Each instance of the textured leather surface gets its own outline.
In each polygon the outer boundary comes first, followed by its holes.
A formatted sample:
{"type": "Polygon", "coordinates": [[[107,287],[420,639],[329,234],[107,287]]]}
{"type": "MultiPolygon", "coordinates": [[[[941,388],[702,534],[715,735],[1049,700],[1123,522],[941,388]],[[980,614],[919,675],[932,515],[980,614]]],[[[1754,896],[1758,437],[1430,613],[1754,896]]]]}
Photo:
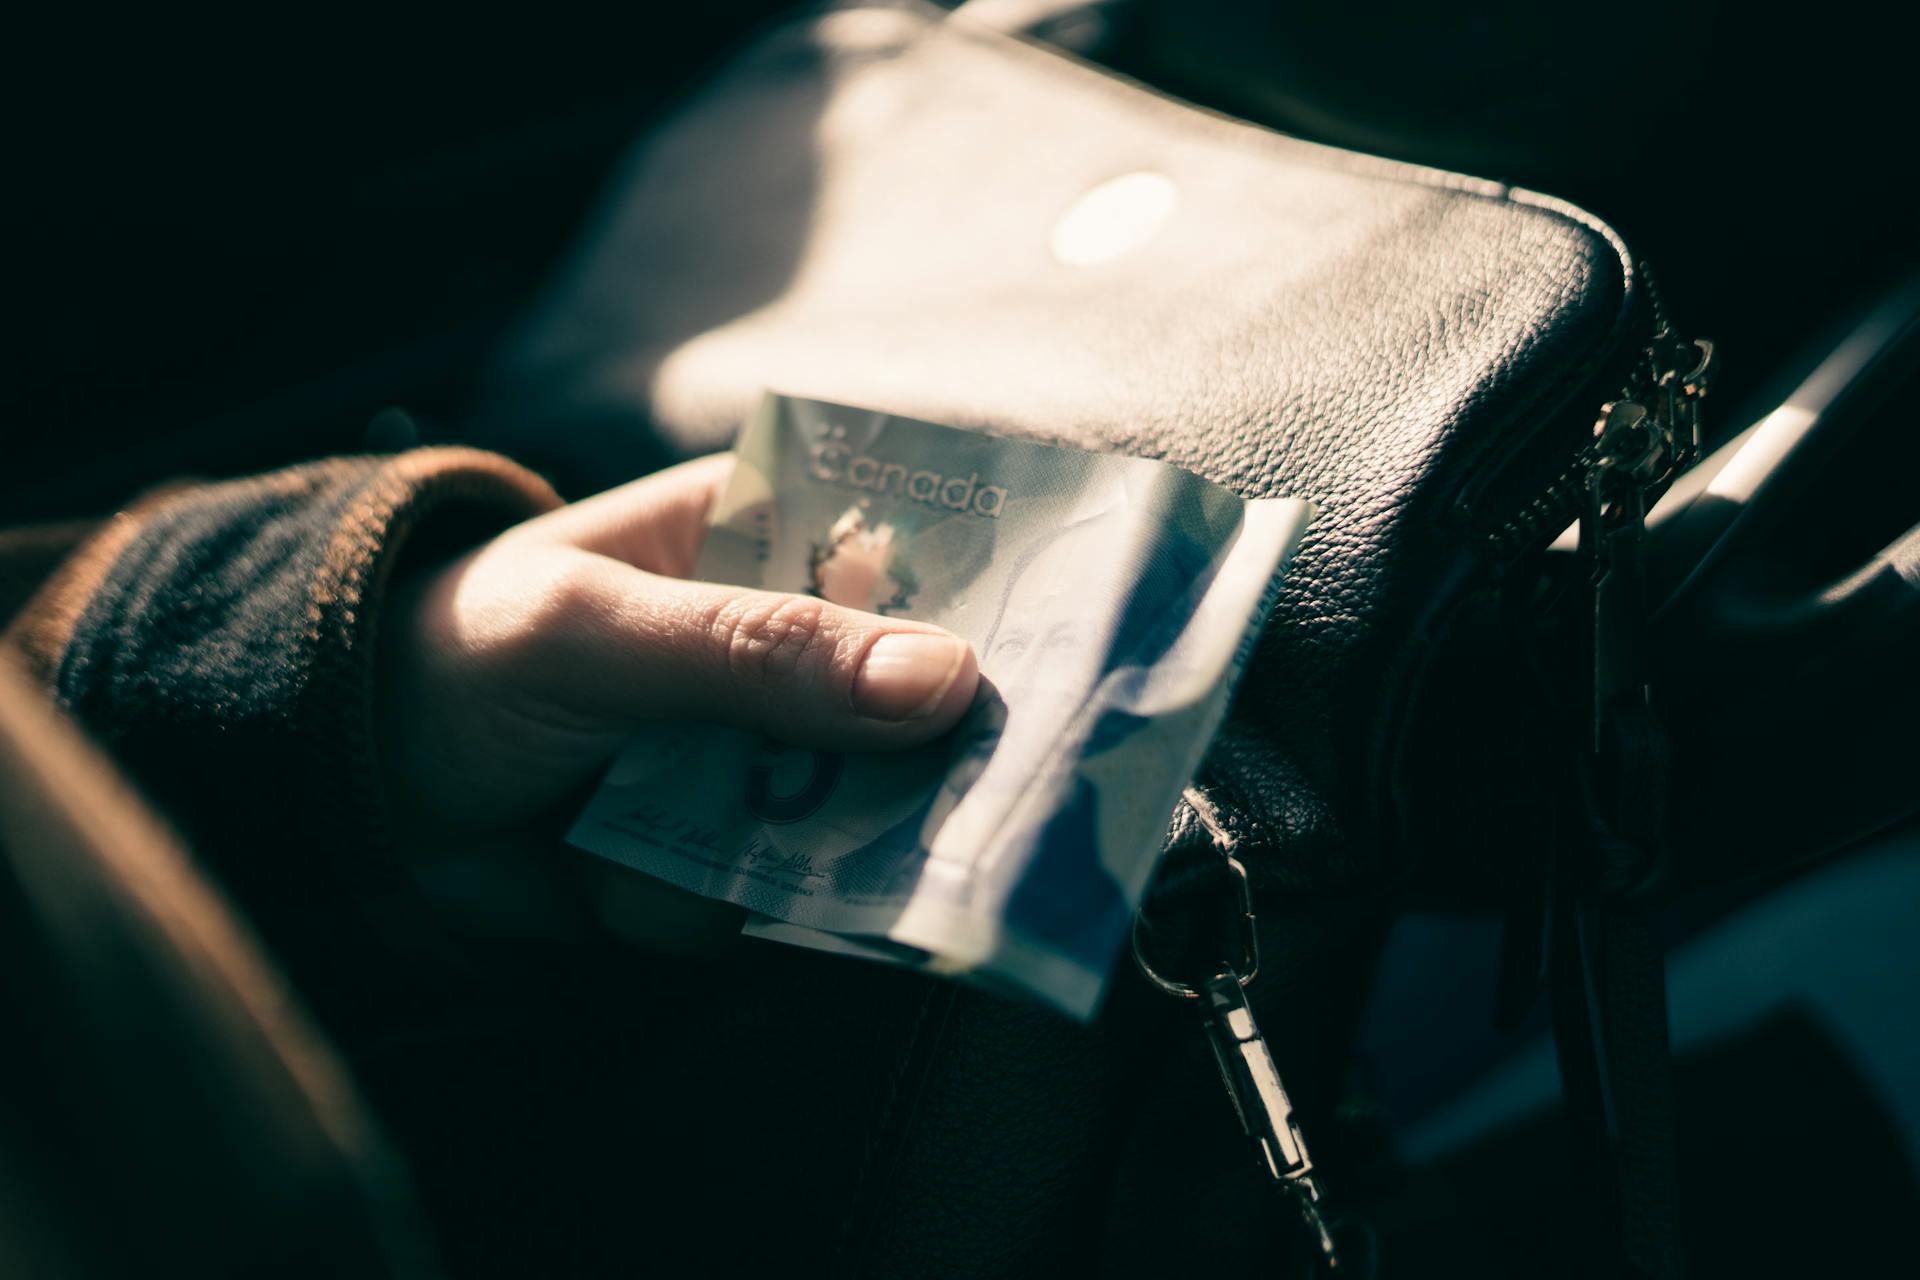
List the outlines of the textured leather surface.
{"type": "Polygon", "coordinates": [[[616,482],[671,458],[721,448],[765,386],[1000,432],[1169,459],[1249,496],[1300,495],[1324,507],[1290,572],[1276,616],[1213,774],[1248,801],[1235,812],[1293,851],[1255,870],[1305,880],[1361,871],[1393,835],[1388,767],[1427,645],[1473,571],[1473,525],[1507,513],[1465,505],[1481,485],[1565,460],[1601,398],[1587,385],[1628,322],[1631,272],[1617,239],[1585,216],[1490,184],[1321,148],[1215,117],[1032,46],[910,8],[848,11],[774,31],[637,149],[569,270],[508,352],[469,436],[535,463],[577,490],[616,482]],[[1179,195],[1173,215],[1135,251],[1094,266],[1067,266],[1049,251],[1056,220],[1095,185],[1138,170],[1165,175],[1179,195]]]}

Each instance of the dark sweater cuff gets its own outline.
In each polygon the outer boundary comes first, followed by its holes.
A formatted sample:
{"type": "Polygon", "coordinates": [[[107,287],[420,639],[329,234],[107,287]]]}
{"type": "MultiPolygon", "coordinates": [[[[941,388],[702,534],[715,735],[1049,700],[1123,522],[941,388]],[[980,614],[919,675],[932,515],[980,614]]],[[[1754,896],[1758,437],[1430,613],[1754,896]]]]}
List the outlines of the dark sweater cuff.
{"type": "MultiPolygon", "coordinates": [[[[334,459],[256,478],[164,493],[114,518],[51,579],[9,633],[32,669],[194,839],[205,857],[244,894],[248,882],[288,874],[285,852],[298,848],[356,879],[383,876],[382,859],[363,856],[385,842],[372,720],[373,656],[384,589],[402,556],[448,554],[560,503],[550,485],[498,455],[467,449],[428,449],[395,456],[334,459]]],[[[302,877],[319,870],[305,857],[302,877]]]]}

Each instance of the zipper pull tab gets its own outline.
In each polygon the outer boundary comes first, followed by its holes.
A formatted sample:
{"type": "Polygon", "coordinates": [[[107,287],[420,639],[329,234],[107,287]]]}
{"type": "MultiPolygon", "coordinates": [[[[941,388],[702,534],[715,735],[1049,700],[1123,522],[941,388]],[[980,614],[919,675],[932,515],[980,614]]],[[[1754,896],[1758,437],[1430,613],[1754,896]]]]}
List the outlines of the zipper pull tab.
{"type": "Polygon", "coordinates": [[[1641,399],[1623,398],[1603,405],[1594,429],[1579,538],[1592,578],[1592,752],[1604,752],[1609,711],[1645,708],[1648,702],[1646,637],[1648,606],[1642,557],[1646,515],[1653,502],[1698,455],[1703,445],[1701,402],[1709,390],[1715,352],[1711,341],[1681,342],[1664,330],[1648,351],[1650,374],[1641,399]]]}
{"type": "Polygon", "coordinates": [[[1646,704],[1645,640],[1646,602],[1640,552],[1649,490],[1672,464],[1672,445],[1649,410],[1639,402],[1624,399],[1604,405],[1595,429],[1595,458],[1587,477],[1586,507],[1581,520],[1581,546],[1590,569],[1592,605],[1591,749],[1597,756],[1605,749],[1606,723],[1610,710],[1623,704],[1646,704]]]}
{"type": "Polygon", "coordinates": [[[1703,450],[1701,402],[1708,393],[1714,373],[1715,349],[1711,341],[1703,339],[1680,345],[1670,357],[1667,368],[1659,374],[1657,384],[1664,397],[1670,434],[1675,438],[1678,454],[1676,471],[1690,465],[1703,450]],[[1693,357],[1690,368],[1685,358],[1690,351],[1693,357]]]}

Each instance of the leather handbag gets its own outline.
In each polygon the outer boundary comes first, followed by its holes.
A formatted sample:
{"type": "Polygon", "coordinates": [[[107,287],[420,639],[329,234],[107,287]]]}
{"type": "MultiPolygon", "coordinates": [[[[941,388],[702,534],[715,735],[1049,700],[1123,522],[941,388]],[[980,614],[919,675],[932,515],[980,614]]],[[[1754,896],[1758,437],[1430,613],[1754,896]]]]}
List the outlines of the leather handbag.
{"type": "MultiPolygon", "coordinates": [[[[1179,814],[1147,912],[1162,973],[1246,969],[1223,849],[1248,872],[1264,968],[1247,990],[1311,1139],[1330,1130],[1346,1046],[1394,894],[1417,887],[1540,916],[1550,888],[1578,904],[1637,902],[1657,876],[1660,746],[1648,715],[1635,566],[1641,516],[1696,448],[1709,347],[1679,339],[1645,270],[1611,229],[1579,209],[1530,191],[1315,145],[1197,109],[1051,50],[917,4],[833,10],[768,30],[638,144],[545,300],[506,346],[460,434],[535,464],[578,495],[685,456],[721,449],[765,387],[1008,435],[1165,459],[1251,497],[1303,496],[1323,510],[1298,552],[1227,724],[1179,814]],[[1569,529],[1578,570],[1546,575],[1541,552],[1569,529]]],[[[723,1028],[670,1072],[705,1084],[712,1114],[739,1076],[726,1047],[764,1035],[835,1117],[802,1156],[755,1144],[756,1182],[819,1166],[836,1178],[832,1230],[804,1214],[768,1248],[789,1270],[932,1275],[1017,1274],[1061,1267],[1166,1275],[1232,1266],[1259,1247],[1254,1228],[1192,1239],[1191,1222],[1273,1220],[1189,1014],[1124,971],[1092,1028],[908,975],[763,954],[764,975],[734,983],[723,1028]]],[[[1663,1220],[1622,1224],[1612,1234],[1651,1273],[1675,1268],[1663,1220]]],[[[726,1169],[754,1118],[712,1118],[730,1138],[676,1148],[697,1172],[726,1169]]],[[[659,1211],[682,1226],[709,1211],[683,1197],[659,1211]]],[[[1659,964],[1634,930],[1614,955],[1659,964]]]]}

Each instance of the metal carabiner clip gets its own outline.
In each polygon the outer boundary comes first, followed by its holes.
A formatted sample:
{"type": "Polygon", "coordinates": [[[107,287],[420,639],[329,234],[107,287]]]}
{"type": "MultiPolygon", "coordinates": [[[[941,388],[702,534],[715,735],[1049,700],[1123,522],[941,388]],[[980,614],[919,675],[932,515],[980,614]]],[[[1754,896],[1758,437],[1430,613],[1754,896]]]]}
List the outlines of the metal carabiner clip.
{"type": "Polygon", "coordinates": [[[1255,1019],[1244,989],[1258,976],[1260,961],[1257,925],[1249,876],[1243,863],[1232,853],[1233,843],[1203,798],[1191,790],[1185,797],[1214,839],[1214,844],[1233,880],[1240,920],[1240,964],[1225,963],[1197,987],[1164,976],[1148,960],[1142,934],[1143,913],[1135,913],[1131,941],[1136,968],[1158,989],[1177,998],[1199,1002],[1204,1031],[1243,1132],[1252,1139],[1269,1182],[1296,1208],[1329,1274],[1345,1274],[1322,1201],[1324,1196],[1272,1055],[1255,1019]]]}

